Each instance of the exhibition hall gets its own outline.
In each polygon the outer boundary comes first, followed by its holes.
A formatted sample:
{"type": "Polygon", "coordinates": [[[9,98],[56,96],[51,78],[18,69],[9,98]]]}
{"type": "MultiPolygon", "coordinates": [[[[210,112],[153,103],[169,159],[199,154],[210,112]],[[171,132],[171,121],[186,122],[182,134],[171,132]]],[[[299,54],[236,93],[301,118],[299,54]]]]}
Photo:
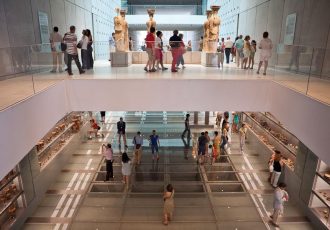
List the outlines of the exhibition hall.
{"type": "Polygon", "coordinates": [[[0,229],[48,230],[104,230],[157,229],[258,230],[295,230],[330,229],[330,158],[328,144],[330,136],[330,0],[37,0],[0,0],[0,81],[0,229]]]}

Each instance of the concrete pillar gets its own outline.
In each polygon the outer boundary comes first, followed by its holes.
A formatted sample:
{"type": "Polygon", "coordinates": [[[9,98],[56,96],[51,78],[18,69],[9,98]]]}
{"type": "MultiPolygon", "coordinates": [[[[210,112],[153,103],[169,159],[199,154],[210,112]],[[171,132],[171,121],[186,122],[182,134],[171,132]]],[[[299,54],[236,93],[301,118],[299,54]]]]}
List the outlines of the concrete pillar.
{"type": "Polygon", "coordinates": [[[208,111],[206,111],[205,114],[205,125],[209,125],[210,112],[208,111]]]}
{"type": "Polygon", "coordinates": [[[198,123],[198,112],[194,112],[194,124],[197,125],[198,123]]]}

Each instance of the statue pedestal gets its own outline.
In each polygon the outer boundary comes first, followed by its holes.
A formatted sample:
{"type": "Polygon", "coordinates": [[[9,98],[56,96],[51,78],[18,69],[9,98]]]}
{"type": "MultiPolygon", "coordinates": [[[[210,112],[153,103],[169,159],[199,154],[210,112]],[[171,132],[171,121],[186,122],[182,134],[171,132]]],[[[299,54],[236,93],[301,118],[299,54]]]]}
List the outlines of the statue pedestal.
{"type": "Polygon", "coordinates": [[[111,54],[111,66],[114,67],[127,67],[131,65],[132,63],[132,53],[130,52],[114,52],[112,53],[111,54]]]}
{"type": "Polygon", "coordinates": [[[214,53],[202,52],[201,55],[201,65],[207,67],[217,67],[218,65],[218,55],[219,57],[218,53],[214,53]]]}

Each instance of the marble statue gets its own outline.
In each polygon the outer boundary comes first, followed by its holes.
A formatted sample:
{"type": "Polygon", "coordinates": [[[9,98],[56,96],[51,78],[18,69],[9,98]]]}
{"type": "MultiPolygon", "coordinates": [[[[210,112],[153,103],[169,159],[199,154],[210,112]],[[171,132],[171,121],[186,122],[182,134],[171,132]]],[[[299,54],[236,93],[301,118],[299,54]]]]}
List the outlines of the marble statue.
{"type": "Polygon", "coordinates": [[[146,22],[147,28],[147,32],[149,32],[151,27],[157,28],[156,27],[156,22],[153,17],[154,17],[155,9],[148,9],[147,11],[149,16],[149,20],[146,22]]]}
{"type": "Polygon", "coordinates": [[[208,52],[210,52],[215,53],[217,50],[218,41],[219,37],[219,33],[221,21],[219,16],[218,13],[220,6],[211,6],[212,12],[212,13],[209,19],[209,33],[208,52]]]}
{"type": "Polygon", "coordinates": [[[125,19],[126,14],[126,10],[122,10],[121,9],[120,14],[122,18],[122,29],[123,33],[124,47],[124,51],[128,52],[129,50],[129,39],[128,28],[128,24],[126,20],[125,19]]]}
{"type": "Polygon", "coordinates": [[[125,51],[124,40],[124,32],[123,25],[124,21],[122,17],[119,13],[120,13],[120,9],[118,7],[116,10],[117,14],[118,15],[114,17],[114,22],[115,40],[116,52],[121,52],[125,51]]]}
{"type": "Polygon", "coordinates": [[[206,11],[207,19],[204,23],[203,28],[204,28],[203,41],[203,50],[204,52],[208,52],[208,48],[209,32],[210,27],[209,22],[209,20],[212,14],[212,10],[208,10],[206,11]]]}

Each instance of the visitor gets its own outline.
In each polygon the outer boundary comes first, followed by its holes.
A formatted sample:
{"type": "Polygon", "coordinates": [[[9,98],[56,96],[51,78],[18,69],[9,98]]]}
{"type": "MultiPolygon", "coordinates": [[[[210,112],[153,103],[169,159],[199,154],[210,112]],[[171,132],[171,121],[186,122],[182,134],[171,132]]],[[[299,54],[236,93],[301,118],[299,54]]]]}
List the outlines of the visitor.
{"type": "Polygon", "coordinates": [[[205,136],[206,140],[205,147],[205,158],[206,156],[205,162],[207,163],[209,156],[210,158],[209,151],[210,150],[212,150],[212,146],[213,145],[209,146],[211,140],[209,135],[207,130],[206,132],[205,130],[205,136]]]}
{"type": "Polygon", "coordinates": [[[111,33],[113,34],[109,37],[109,46],[110,52],[109,57],[109,61],[111,61],[111,53],[115,52],[115,33],[111,33]]]}
{"type": "Polygon", "coordinates": [[[172,58],[172,62],[171,71],[173,72],[177,72],[177,69],[175,68],[177,63],[178,57],[180,53],[180,47],[181,39],[178,35],[178,30],[174,30],[173,32],[173,36],[170,37],[169,42],[169,43],[171,47],[172,58]]]}
{"type": "Polygon", "coordinates": [[[243,123],[241,128],[239,130],[240,147],[241,154],[242,153],[243,153],[244,148],[246,139],[246,131],[247,133],[246,125],[247,124],[243,123]]]}
{"type": "Polygon", "coordinates": [[[279,228],[280,227],[278,224],[278,217],[283,214],[284,207],[283,203],[288,201],[289,199],[288,193],[285,191],[286,185],[285,183],[279,183],[278,187],[275,189],[274,194],[273,210],[273,214],[269,217],[272,219],[272,223],[275,227],[279,228]]]}
{"type": "Polygon", "coordinates": [[[243,50],[244,42],[242,38],[244,37],[241,34],[238,39],[237,39],[235,43],[236,55],[236,63],[238,68],[240,67],[240,63],[241,63],[244,56],[243,55],[243,50]]]}
{"type": "Polygon", "coordinates": [[[153,130],[152,133],[152,135],[150,135],[149,140],[151,148],[152,154],[152,159],[154,162],[155,158],[155,151],[157,155],[156,157],[157,161],[159,160],[159,148],[160,146],[159,137],[160,136],[156,135],[156,130],[153,130]]]}
{"type": "Polygon", "coordinates": [[[207,138],[205,137],[205,133],[203,132],[202,131],[198,139],[197,145],[198,153],[197,164],[200,163],[201,163],[202,166],[204,163],[205,154],[207,150],[206,144],[207,142],[207,138]]]}
{"type": "Polygon", "coordinates": [[[236,37],[231,50],[232,58],[231,62],[233,62],[234,60],[235,57],[235,61],[236,63],[236,49],[235,45],[236,41],[240,38],[238,37],[236,37]]]}
{"type": "Polygon", "coordinates": [[[221,128],[222,131],[226,126],[228,123],[229,125],[229,112],[227,111],[225,112],[224,112],[223,116],[223,120],[221,128]]]}
{"type": "Polygon", "coordinates": [[[268,64],[268,62],[271,56],[272,52],[273,45],[271,39],[267,38],[269,37],[269,33],[268,32],[264,32],[263,34],[263,38],[260,42],[259,44],[260,54],[260,59],[259,66],[257,72],[259,75],[262,64],[264,63],[264,70],[263,75],[266,75],[268,64]]]}
{"type": "Polygon", "coordinates": [[[220,145],[221,139],[220,139],[218,131],[215,131],[214,133],[214,137],[212,141],[213,143],[212,160],[212,164],[214,164],[216,160],[216,158],[217,160],[220,154],[220,145]]]}
{"type": "Polygon", "coordinates": [[[189,40],[186,48],[186,51],[190,51],[188,52],[192,51],[192,44],[191,40],[189,40]]]}
{"type": "Polygon", "coordinates": [[[185,68],[184,64],[184,60],[183,55],[186,51],[185,49],[185,45],[183,41],[183,34],[180,33],[179,36],[181,40],[180,45],[180,50],[178,55],[176,69],[180,69],[179,65],[180,66],[181,63],[183,69],[185,68]]]}
{"type": "Polygon", "coordinates": [[[86,68],[89,69],[93,69],[94,63],[93,54],[93,50],[92,46],[93,42],[91,31],[88,29],[86,29],[86,36],[88,37],[87,52],[87,63],[86,61],[87,65],[86,68]]]}
{"type": "Polygon", "coordinates": [[[244,69],[247,69],[247,64],[250,58],[251,50],[250,43],[249,39],[250,41],[250,36],[248,35],[246,36],[245,36],[244,40],[243,55],[244,59],[243,57],[242,67],[240,68],[244,69]]]}
{"type": "Polygon", "coordinates": [[[269,173],[268,182],[271,182],[272,175],[274,170],[272,169],[274,169],[273,164],[275,156],[275,152],[273,152],[268,162],[269,169],[269,173]]]}
{"type": "MultiPolygon", "coordinates": [[[[92,134],[95,134],[95,138],[97,138],[98,134],[98,132],[100,129],[100,127],[95,120],[96,119],[91,119],[90,122],[90,128],[88,132],[89,134],[89,139],[92,139],[92,134]]],[[[104,134],[101,134],[102,138],[104,137],[104,134]]]]}
{"type": "Polygon", "coordinates": [[[190,126],[189,122],[190,114],[186,114],[185,123],[185,128],[181,136],[183,138],[184,138],[186,133],[188,133],[187,138],[188,139],[190,139],[190,126]]]}
{"type": "Polygon", "coordinates": [[[129,51],[133,51],[133,41],[131,37],[129,37],[129,51]]]}
{"type": "Polygon", "coordinates": [[[125,185],[126,183],[126,188],[130,187],[129,186],[129,178],[131,174],[131,161],[126,152],[125,151],[122,155],[122,169],[123,181],[122,181],[125,185]]]}
{"type": "Polygon", "coordinates": [[[113,173],[113,152],[111,144],[110,143],[106,145],[104,144],[102,144],[102,152],[105,158],[106,162],[106,176],[104,181],[109,181],[110,177],[112,179],[114,178],[113,173]]]}
{"type": "Polygon", "coordinates": [[[219,129],[220,128],[221,120],[222,120],[222,116],[220,112],[217,112],[216,117],[216,125],[219,129]]]}
{"type": "Polygon", "coordinates": [[[141,163],[142,152],[143,140],[143,135],[142,137],[140,130],[139,132],[138,130],[137,135],[134,136],[133,140],[132,144],[133,142],[134,148],[134,163],[138,165],[141,163]]]}
{"type": "Polygon", "coordinates": [[[80,41],[79,40],[79,44],[78,49],[80,46],[81,50],[81,55],[82,65],[82,69],[86,70],[87,68],[88,54],[87,47],[89,40],[89,39],[86,35],[86,30],[83,30],[82,33],[82,37],[80,41]]]}
{"type": "Polygon", "coordinates": [[[60,48],[60,45],[62,41],[62,36],[57,32],[59,31],[58,27],[54,27],[53,29],[53,33],[51,33],[50,37],[49,41],[50,40],[52,54],[53,62],[53,67],[51,71],[51,73],[56,73],[58,67],[58,71],[61,73],[63,72],[62,67],[62,52],[60,48]]]}
{"type": "Polygon", "coordinates": [[[163,61],[163,43],[162,39],[163,33],[161,31],[157,31],[156,35],[155,46],[155,52],[156,64],[155,64],[158,70],[164,70],[162,71],[169,69],[165,67],[164,68],[163,61]],[[158,66],[161,65],[161,68],[158,66]]]}
{"type": "Polygon", "coordinates": [[[81,65],[78,57],[77,44],[77,37],[75,33],[76,28],[74,27],[76,26],[70,26],[70,32],[66,33],[66,34],[63,39],[63,40],[67,47],[66,50],[68,56],[67,65],[67,70],[69,75],[73,75],[72,70],[72,60],[74,60],[76,64],[80,74],[86,73],[85,72],[81,67],[81,65]]]}
{"type": "Polygon", "coordinates": [[[221,38],[221,42],[220,42],[217,50],[218,54],[218,68],[220,68],[220,64],[223,70],[224,57],[225,47],[225,43],[224,38],[221,38]]]}
{"type": "Polygon", "coordinates": [[[236,133],[238,132],[239,120],[239,114],[240,113],[237,112],[233,113],[233,121],[232,128],[232,132],[236,133]]]}
{"type": "Polygon", "coordinates": [[[257,48],[257,44],[255,40],[252,40],[251,43],[251,49],[250,56],[249,60],[248,69],[253,69],[255,61],[255,55],[257,48]],[[250,66],[251,64],[251,68],[250,66]]]}
{"type": "Polygon", "coordinates": [[[150,30],[147,35],[145,40],[146,42],[146,51],[148,55],[148,59],[146,67],[143,69],[147,72],[154,72],[156,71],[155,66],[155,58],[154,54],[155,42],[155,29],[154,27],[150,27],[150,30]]]}
{"type": "Polygon", "coordinates": [[[105,122],[106,111],[100,111],[101,119],[101,123],[104,124],[105,122]]]}
{"type": "Polygon", "coordinates": [[[117,128],[118,140],[119,148],[121,148],[121,137],[123,137],[124,144],[125,148],[129,147],[127,146],[126,137],[126,131],[125,133],[126,127],[126,123],[124,122],[122,117],[120,117],[120,119],[117,123],[117,128]]]}
{"type": "Polygon", "coordinates": [[[173,200],[174,194],[174,189],[172,185],[170,184],[169,183],[166,187],[166,191],[164,193],[163,197],[164,205],[163,212],[164,218],[163,223],[164,225],[168,225],[168,222],[172,220],[173,213],[174,207],[174,198],[173,200]]]}
{"type": "Polygon", "coordinates": [[[221,139],[220,152],[225,153],[225,149],[227,148],[228,140],[228,132],[226,127],[224,127],[222,131],[221,139]]]}
{"type": "Polygon", "coordinates": [[[203,51],[203,37],[202,35],[199,41],[199,51],[203,51]]]}
{"type": "Polygon", "coordinates": [[[282,159],[282,155],[280,151],[276,150],[275,151],[275,155],[273,161],[273,171],[271,179],[271,184],[274,188],[277,187],[278,182],[282,171],[282,166],[283,168],[284,163],[282,159]]]}
{"type": "Polygon", "coordinates": [[[227,37],[227,41],[226,39],[224,46],[225,44],[225,51],[226,59],[226,63],[229,64],[230,60],[230,56],[231,50],[233,46],[233,43],[230,39],[230,37],[227,37]]]}

